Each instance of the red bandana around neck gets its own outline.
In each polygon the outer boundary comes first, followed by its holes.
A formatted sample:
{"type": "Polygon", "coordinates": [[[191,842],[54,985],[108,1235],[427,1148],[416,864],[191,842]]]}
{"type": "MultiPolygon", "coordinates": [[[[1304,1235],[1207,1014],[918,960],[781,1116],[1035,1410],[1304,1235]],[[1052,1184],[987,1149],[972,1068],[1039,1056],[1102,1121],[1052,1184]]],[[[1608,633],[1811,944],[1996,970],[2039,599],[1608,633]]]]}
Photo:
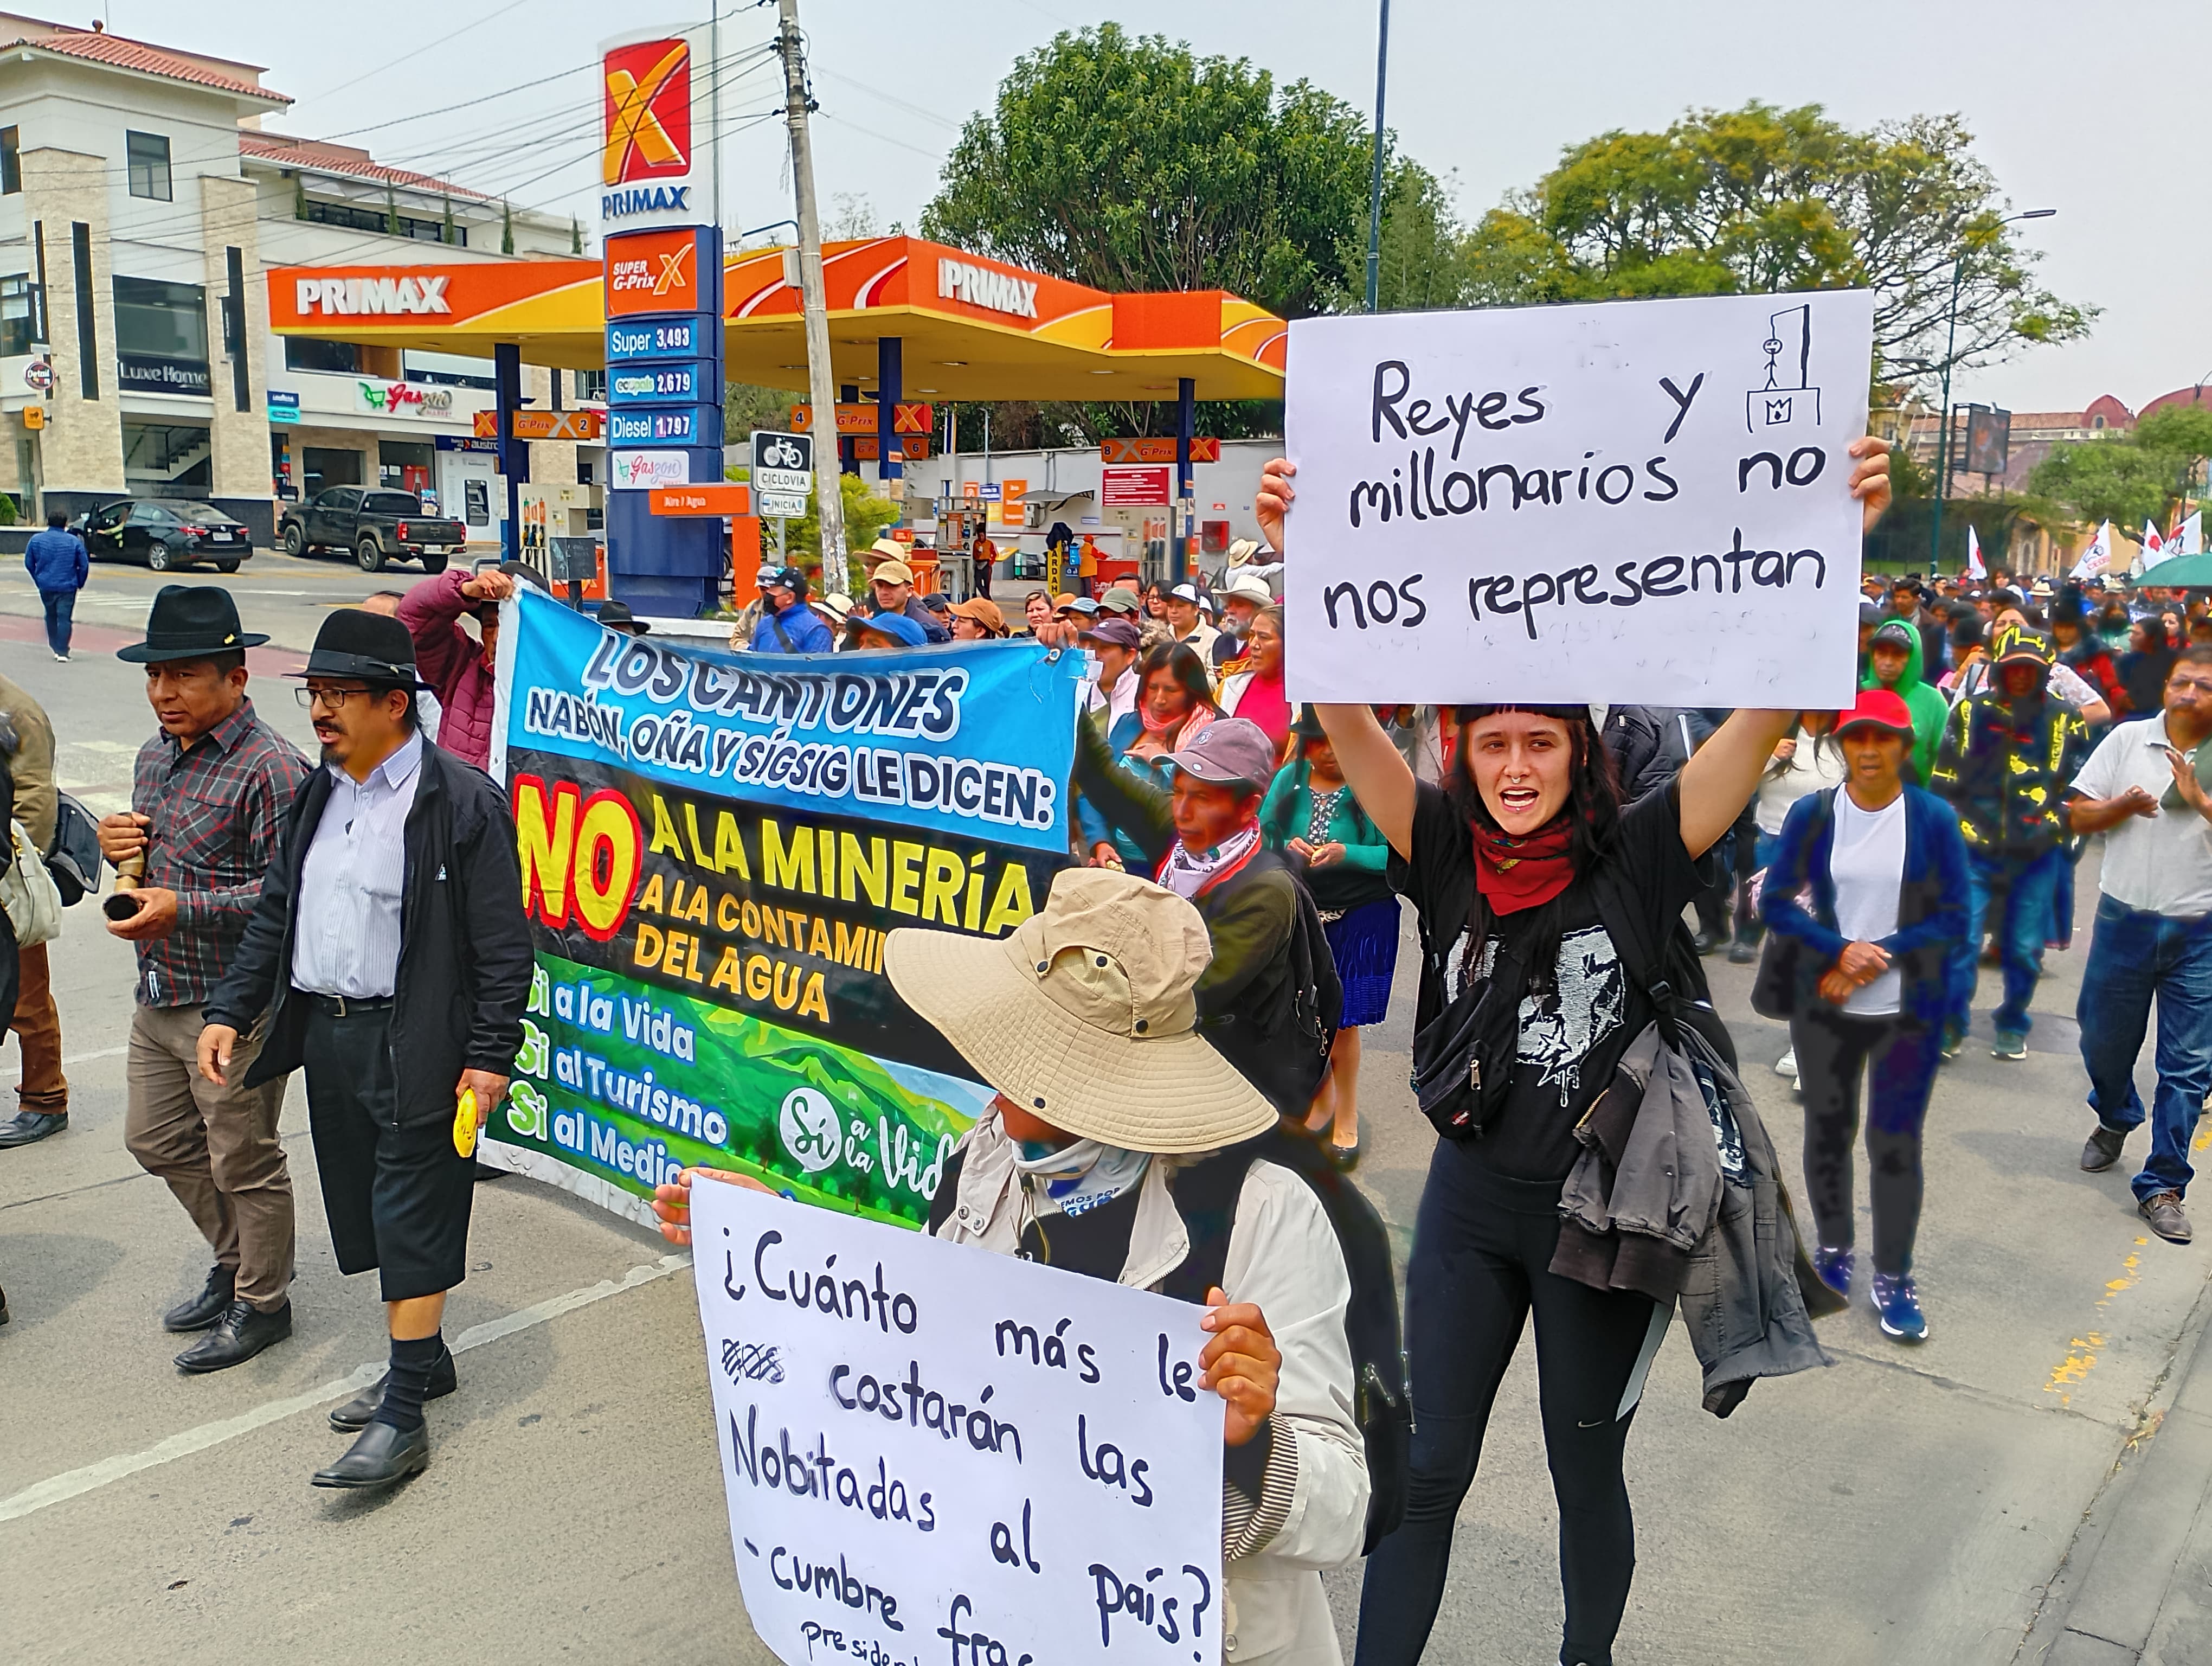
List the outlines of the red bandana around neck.
{"type": "Polygon", "coordinates": [[[1571,827],[1564,813],[1530,835],[1519,838],[1476,824],[1472,828],[1478,890],[1494,912],[1504,915],[1540,906],[1561,894],[1575,877],[1570,851],[1571,827]]]}

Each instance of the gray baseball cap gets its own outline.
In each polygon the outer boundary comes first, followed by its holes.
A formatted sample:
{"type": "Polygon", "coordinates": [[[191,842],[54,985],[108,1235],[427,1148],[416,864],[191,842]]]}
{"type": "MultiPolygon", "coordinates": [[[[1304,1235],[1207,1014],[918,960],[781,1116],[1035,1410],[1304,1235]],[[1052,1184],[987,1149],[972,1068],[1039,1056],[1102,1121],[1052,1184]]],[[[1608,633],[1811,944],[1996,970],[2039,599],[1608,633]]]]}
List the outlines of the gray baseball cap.
{"type": "Polygon", "coordinates": [[[1216,783],[1246,782],[1262,788],[1271,781],[1275,772],[1275,749],[1262,729],[1250,720],[1231,717],[1216,721],[1206,727],[1182,749],[1168,756],[1164,761],[1199,781],[1216,783]]]}

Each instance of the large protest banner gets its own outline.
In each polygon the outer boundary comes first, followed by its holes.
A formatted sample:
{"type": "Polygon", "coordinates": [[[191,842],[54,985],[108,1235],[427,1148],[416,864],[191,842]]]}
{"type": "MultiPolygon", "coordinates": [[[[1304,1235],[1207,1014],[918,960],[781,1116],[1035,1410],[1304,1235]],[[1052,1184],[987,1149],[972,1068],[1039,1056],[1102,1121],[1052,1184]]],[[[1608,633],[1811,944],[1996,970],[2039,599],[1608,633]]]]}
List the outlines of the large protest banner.
{"type": "Polygon", "coordinates": [[[1285,438],[1297,493],[1288,525],[1289,693],[1299,701],[1457,702],[1495,700],[1834,708],[1849,704],[1855,680],[1861,526],[1845,447],[1866,430],[1871,362],[1871,294],[1837,291],[1296,320],[1290,325],[1285,438]]]}
{"type": "Polygon", "coordinates": [[[736,1560],[748,1617],[763,1639],[791,1666],[835,1661],[1012,1666],[1024,1660],[1209,1665],[1221,1657],[1222,1402],[1196,1383],[1201,1309],[1158,1295],[792,1204],[732,1186],[693,1187],[695,1270],[736,1560]]]}
{"type": "Polygon", "coordinates": [[[943,1039],[897,1000],[881,969],[885,933],[908,924],[1001,937],[1036,910],[1068,854],[1066,806],[1081,656],[1020,643],[830,656],[757,656],[625,635],[528,590],[507,606],[496,655],[501,716],[490,764],[509,792],[538,965],[508,1104],[487,1124],[484,1161],[553,1182],[648,1225],[651,1188],[685,1164],[708,1164],[757,1177],[804,1201],[910,1226],[922,1223],[946,1154],[991,1098],[943,1039]]]}

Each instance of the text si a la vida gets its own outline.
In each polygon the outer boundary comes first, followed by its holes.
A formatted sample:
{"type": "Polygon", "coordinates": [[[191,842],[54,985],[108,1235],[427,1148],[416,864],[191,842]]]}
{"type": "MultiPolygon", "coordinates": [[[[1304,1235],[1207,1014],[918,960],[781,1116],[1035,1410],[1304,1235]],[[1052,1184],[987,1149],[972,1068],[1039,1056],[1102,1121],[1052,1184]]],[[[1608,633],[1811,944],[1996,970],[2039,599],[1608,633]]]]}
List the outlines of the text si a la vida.
{"type": "MultiPolygon", "coordinates": [[[[1358,538],[1382,539],[1393,525],[1458,522],[1528,533],[1528,547],[1540,550],[1565,521],[1578,522],[1577,543],[1593,542],[1586,517],[1623,509],[1621,560],[1571,560],[1531,571],[1474,574],[1465,580],[1465,596],[1445,595],[1427,573],[1328,584],[1322,600],[1330,629],[1418,629],[1437,607],[1464,605],[1473,617],[1516,618],[1532,641],[1552,610],[1607,607],[1622,609],[1688,594],[1743,594],[1747,588],[1826,587],[1830,561],[1819,547],[1765,548],[1739,523],[1705,549],[1638,550],[1638,520],[1652,507],[1683,500],[1707,511],[1717,502],[1711,483],[1668,453],[1702,393],[1710,397],[1706,375],[1652,378],[1650,447],[1632,459],[1578,444],[1552,389],[1543,382],[1486,389],[1426,385],[1404,360],[1376,362],[1370,381],[1365,440],[1373,449],[1340,507],[1344,531],[1358,538]]],[[[1849,460],[1817,442],[1765,447],[1753,441],[1735,459],[1733,496],[1743,504],[1736,520],[1755,520],[1764,505],[1829,478],[1849,460]]]]}
{"type": "Polygon", "coordinates": [[[824,969],[841,967],[881,974],[885,915],[997,938],[1035,913],[1035,890],[1023,852],[903,830],[823,824],[756,806],[740,806],[645,787],[642,806],[615,787],[595,790],[520,769],[511,788],[525,906],[534,920],[609,945],[629,931],[629,970],[656,973],[665,982],[690,983],[731,1006],[833,1024],[824,969]]]}
{"type": "Polygon", "coordinates": [[[533,685],[524,692],[522,727],[526,733],[591,745],[633,765],[870,810],[934,813],[1032,833],[1053,827],[1060,810],[1058,781],[1032,766],[957,751],[970,677],[965,667],[934,666],[898,669],[769,671],[721,664],[617,634],[603,633],[579,678],[582,690],[533,685]]]}

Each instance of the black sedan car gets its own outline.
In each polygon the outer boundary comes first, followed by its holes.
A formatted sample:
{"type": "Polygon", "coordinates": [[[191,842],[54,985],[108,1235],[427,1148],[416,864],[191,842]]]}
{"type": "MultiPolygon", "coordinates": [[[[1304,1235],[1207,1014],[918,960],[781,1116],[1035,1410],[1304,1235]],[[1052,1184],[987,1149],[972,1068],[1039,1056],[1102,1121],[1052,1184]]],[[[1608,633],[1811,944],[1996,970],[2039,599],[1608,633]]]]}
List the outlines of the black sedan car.
{"type": "Polygon", "coordinates": [[[252,551],[249,528],[210,504],[184,500],[125,500],[104,504],[72,522],[92,558],[114,557],[142,562],[158,573],[211,562],[220,573],[234,573],[252,551]]]}

